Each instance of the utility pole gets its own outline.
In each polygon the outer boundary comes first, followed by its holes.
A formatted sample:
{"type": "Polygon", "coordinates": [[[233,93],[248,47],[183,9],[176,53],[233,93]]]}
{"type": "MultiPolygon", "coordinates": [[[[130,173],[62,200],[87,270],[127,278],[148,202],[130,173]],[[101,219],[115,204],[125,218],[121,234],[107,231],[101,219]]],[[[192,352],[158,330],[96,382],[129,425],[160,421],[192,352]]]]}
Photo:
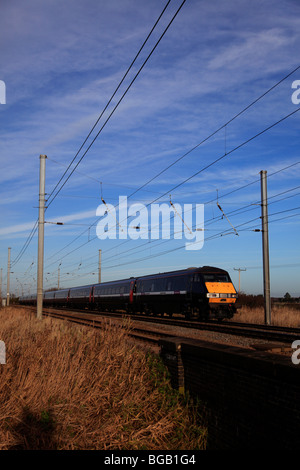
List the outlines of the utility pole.
{"type": "Polygon", "coordinates": [[[38,257],[37,280],[37,318],[42,320],[43,298],[43,272],[44,250],[44,225],[45,203],[45,177],[46,155],[40,155],[40,164],[39,197],[39,211],[38,234],[38,257]]]}
{"type": "Polygon", "coordinates": [[[240,272],[242,271],[246,271],[246,267],[245,269],[239,268],[235,268],[233,269],[239,272],[239,287],[238,291],[240,294],[240,272]]]}
{"type": "Polygon", "coordinates": [[[8,251],[8,258],[7,275],[7,295],[6,306],[9,306],[10,300],[10,269],[11,271],[10,261],[11,249],[9,246],[8,251]]]}
{"type": "Polygon", "coordinates": [[[262,230],[262,237],[263,259],[263,269],[264,291],[264,298],[265,322],[267,325],[271,325],[271,309],[270,286],[269,254],[268,227],[268,212],[267,189],[267,171],[263,170],[260,171],[261,179],[261,208],[262,230]]]}
{"type": "Polygon", "coordinates": [[[59,289],[60,285],[60,265],[58,268],[58,284],[57,288],[59,289]]]}
{"type": "Polygon", "coordinates": [[[99,249],[99,258],[98,273],[98,283],[101,283],[101,249],[99,249]]]}
{"type": "Polygon", "coordinates": [[[0,296],[1,306],[2,304],[2,269],[1,267],[0,276],[0,296]]]}

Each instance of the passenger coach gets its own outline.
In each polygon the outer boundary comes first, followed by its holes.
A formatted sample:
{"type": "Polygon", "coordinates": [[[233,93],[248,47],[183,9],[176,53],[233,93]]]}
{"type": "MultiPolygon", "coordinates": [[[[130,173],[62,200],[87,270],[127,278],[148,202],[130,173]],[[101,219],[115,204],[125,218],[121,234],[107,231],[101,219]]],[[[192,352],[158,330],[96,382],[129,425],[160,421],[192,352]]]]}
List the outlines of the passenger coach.
{"type": "MultiPolygon", "coordinates": [[[[183,315],[187,318],[198,318],[202,320],[231,318],[236,311],[235,305],[237,294],[228,272],[219,268],[206,266],[199,268],[194,268],[150,275],[122,280],[84,286],[44,293],[44,304],[51,306],[77,308],[87,308],[96,311],[106,310],[110,311],[115,310],[125,311],[129,313],[141,313],[159,315],[167,314],[171,316],[177,314],[183,315]]],[[[36,298],[22,298],[19,303],[33,303],[36,298]]]]}

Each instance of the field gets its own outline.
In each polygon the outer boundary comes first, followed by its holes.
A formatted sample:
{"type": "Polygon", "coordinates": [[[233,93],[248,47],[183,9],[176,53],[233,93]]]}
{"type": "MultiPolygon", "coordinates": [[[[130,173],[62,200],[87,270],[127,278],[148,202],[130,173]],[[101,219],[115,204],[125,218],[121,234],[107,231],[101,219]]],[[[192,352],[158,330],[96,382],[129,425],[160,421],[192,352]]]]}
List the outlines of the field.
{"type": "Polygon", "coordinates": [[[44,319],[40,321],[24,310],[11,307],[0,311],[0,339],[6,344],[6,364],[0,364],[0,450],[130,450],[142,449],[149,450],[188,450],[205,449],[207,434],[198,406],[172,389],[165,369],[157,357],[136,347],[128,338],[125,329],[120,330],[108,323],[102,331],[71,325],[58,320],[44,319]]]}
{"type": "MultiPolygon", "coordinates": [[[[24,309],[10,308],[0,310],[0,339],[6,344],[6,364],[0,364],[0,450],[74,450],[138,450],[193,450],[206,448],[207,434],[201,405],[197,406],[171,388],[167,372],[158,357],[149,352],[136,347],[128,338],[129,325],[121,330],[108,322],[103,330],[99,331],[69,324],[58,320],[45,319],[39,321],[24,309]]],[[[300,309],[285,305],[272,307],[272,324],[283,326],[300,326],[300,309]]],[[[264,308],[242,306],[232,321],[264,323],[264,308]]]]}
{"type": "MultiPolygon", "coordinates": [[[[300,310],[299,306],[285,306],[276,306],[272,307],[271,312],[271,323],[274,325],[290,327],[300,327],[300,310]]],[[[254,307],[242,306],[237,312],[232,321],[244,322],[249,323],[264,323],[264,311],[263,307],[254,307]]]]}

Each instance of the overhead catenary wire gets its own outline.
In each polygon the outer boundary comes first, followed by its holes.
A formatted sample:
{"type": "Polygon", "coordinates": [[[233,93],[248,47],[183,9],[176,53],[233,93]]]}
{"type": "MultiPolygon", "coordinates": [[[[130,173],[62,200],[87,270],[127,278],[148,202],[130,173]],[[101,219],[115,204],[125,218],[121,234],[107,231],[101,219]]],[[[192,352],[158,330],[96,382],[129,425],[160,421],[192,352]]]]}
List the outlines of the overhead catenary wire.
{"type": "MultiPolygon", "coordinates": [[[[141,247],[140,246],[136,248],[132,248],[126,251],[119,253],[118,254],[118,258],[120,258],[120,255],[125,255],[122,257],[124,257],[130,252],[136,250],[141,251],[150,244],[157,243],[157,240],[151,240],[146,242],[142,244],[142,249],[140,249],[141,247]]],[[[273,214],[270,214],[270,217],[281,213],[288,212],[292,210],[298,210],[298,207],[294,208],[283,211],[280,211],[273,214]]],[[[260,217],[255,217],[257,218],[251,219],[250,221],[243,223],[246,224],[260,219],[260,217]]],[[[227,230],[221,232],[225,234],[234,233],[227,230]]],[[[109,261],[111,259],[115,258],[115,256],[112,256],[108,258],[107,257],[105,261],[109,261]]],[[[217,219],[209,219],[213,222],[210,223],[215,223],[217,219]]],[[[232,211],[233,215],[241,215],[239,214],[234,214],[234,211],[232,211]]],[[[161,243],[169,242],[168,241],[170,240],[166,240],[161,243]]],[[[215,236],[216,235],[212,235],[209,239],[215,236]]],[[[192,228],[195,229],[195,223],[192,228]]],[[[240,227],[244,224],[240,224],[239,227],[240,227]]],[[[275,202],[279,202],[277,201],[273,201],[273,203],[275,202]]],[[[222,218],[220,216],[218,219],[222,218]]],[[[206,223],[206,224],[210,221],[207,221],[206,223]]]]}
{"type": "MultiPolygon", "coordinates": [[[[78,247],[67,253],[61,258],[58,259],[63,259],[89,243],[97,239],[98,237],[96,236],[83,243],[78,247]]],[[[269,177],[273,176],[285,170],[290,168],[300,162],[295,163],[287,166],[270,174],[269,177]]],[[[229,215],[233,214],[239,209],[236,209],[230,212],[229,211],[229,215]]],[[[241,209],[245,209],[251,206],[253,204],[249,204],[245,206],[241,209]]],[[[51,262],[48,266],[50,266],[58,262],[59,260],[51,262]]],[[[272,196],[272,199],[273,198],[286,192],[281,192],[277,195],[272,196]]],[[[237,189],[244,189],[244,188],[249,185],[244,185],[237,189]]],[[[131,240],[127,240],[122,243],[122,244],[127,243],[131,240]]],[[[220,197],[224,197],[231,193],[232,192],[228,193],[220,197]]],[[[107,251],[110,251],[116,248],[112,248],[107,251]]],[[[252,207],[248,210],[253,210],[254,208],[252,207]]],[[[76,239],[80,238],[80,235],[79,235],[76,239]]],[[[95,225],[97,221],[93,224],[94,225],[95,225]]],[[[72,242],[71,243],[67,245],[69,246],[72,242]]],[[[211,219],[212,221],[215,219],[211,219]]],[[[209,223],[209,221],[205,223],[209,223]]],[[[294,189],[298,188],[296,187],[297,188],[292,188],[294,189]]],[[[287,192],[291,190],[286,191],[287,192]]]]}
{"type": "MultiPolygon", "coordinates": [[[[170,165],[157,174],[157,175],[134,191],[128,198],[132,196],[142,189],[152,181],[166,171],[175,164],[189,154],[203,143],[207,141],[211,137],[224,128],[230,123],[246,111],[265,96],[273,90],[284,81],[288,78],[300,68],[300,66],[298,66],[284,77],[276,83],[265,92],[252,102],[223,125],[218,129],[211,134],[194,147],[187,152],[176,160],[170,165]]],[[[25,252],[37,230],[37,225],[38,221],[37,220],[34,226],[24,245],[15,260],[13,260],[12,265],[15,265],[21,258],[25,252]]],[[[169,27],[175,17],[185,2],[183,2],[179,8],[171,21],[168,26],[169,27]]],[[[230,152],[225,152],[224,157],[233,151],[233,150],[230,152]]],[[[296,112],[297,110],[293,113],[282,119],[285,119],[296,112]]],[[[72,174],[76,169],[78,165],[72,170],[72,174]]],[[[165,193],[159,197],[164,197],[167,193],[165,193]]],[[[163,11],[167,8],[169,1],[166,6],[163,11]]],[[[236,191],[233,189],[232,193],[236,191]]],[[[50,193],[53,194],[54,190],[50,193]]],[[[199,175],[199,172],[195,173],[199,175]]],[[[151,33],[147,36],[149,37],[151,33]]],[[[277,124],[276,122],[273,126],[277,124]]],[[[90,136],[91,132],[87,138],[90,136]]],[[[65,171],[64,175],[67,173],[65,171]]],[[[191,178],[195,176],[194,174],[191,178]]],[[[174,189],[172,187],[172,192],[174,189]]],[[[94,139],[93,143],[96,140],[94,139]]],[[[84,156],[87,153],[85,152],[84,156]]],[[[58,186],[56,185],[55,189],[58,186]]],[[[100,134],[101,128],[99,132],[100,134]]],[[[174,187],[177,188],[178,186],[174,187]]],[[[162,13],[160,16],[161,17],[162,13]]],[[[185,183],[180,183],[183,184],[185,183]]]]}
{"type": "MultiPolygon", "coordinates": [[[[235,189],[220,196],[218,197],[223,198],[236,192],[244,189],[260,181],[260,179],[258,178],[251,182],[241,186],[235,189]]],[[[299,164],[300,164],[300,160],[284,167],[269,174],[269,178],[289,169],[299,164]]],[[[55,256],[72,244],[85,233],[89,230],[85,230],[84,232],[80,234],[74,239],[61,249],[53,255],[51,256],[55,256]]],[[[217,200],[219,198],[215,198],[213,199],[205,202],[204,204],[209,204],[217,200]]],[[[126,240],[121,243],[118,246],[128,243],[131,240],[126,240]]],[[[96,219],[93,224],[92,224],[88,227],[90,228],[97,223],[98,219],[96,219]]],[[[114,247],[107,250],[106,253],[113,250],[117,248],[118,247],[114,247]]],[[[89,242],[97,239],[97,237],[95,237],[90,240],[87,243],[89,243],[89,242]]],[[[243,208],[243,209],[251,206],[251,204],[248,205],[244,207],[243,208]]],[[[85,245],[86,243],[82,244],[80,247],[85,245]]],[[[235,211],[231,211],[230,214],[231,214],[235,211]]],[[[241,209],[237,209],[235,210],[239,210],[241,209]]],[[[73,249],[71,253],[74,251],[73,249]]]]}
{"type": "MultiPolygon", "coordinates": [[[[264,97],[299,69],[300,65],[280,80],[242,110],[238,113],[232,118],[223,125],[200,142],[172,163],[129,195],[128,199],[134,195],[157,178],[166,171],[188,155],[201,145],[204,143],[229,124],[239,117],[241,115],[264,97]]],[[[254,136],[228,152],[227,153],[226,149],[224,154],[216,160],[202,169],[197,172],[179,184],[169,190],[165,192],[148,204],[149,205],[155,202],[168,194],[184,184],[202,172],[232,153],[248,143],[252,140],[266,132],[294,114],[299,111],[299,108],[292,112],[286,116],[281,119],[254,136]]]]}
{"type": "MultiPolygon", "coordinates": [[[[163,193],[163,195],[158,197],[151,202],[146,205],[148,206],[154,203],[160,199],[160,198],[169,194],[179,187],[183,185],[189,181],[202,172],[203,172],[214,165],[229,155],[240,149],[246,145],[270,130],[287,119],[299,112],[300,108],[297,109],[268,126],[264,129],[241,143],[235,147],[211,162],[181,182],[167,191],[163,193]]],[[[90,227],[90,228],[97,223],[97,218],[94,223],[90,227]]]]}
{"type": "Polygon", "coordinates": [[[12,261],[11,266],[12,268],[15,264],[19,263],[18,262],[22,257],[30,243],[34,236],[38,228],[38,219],[37,219],[31,231],[24,244],[22,248],[15,259],[12,261]]]}
{"type": "MultiPolygon", "coordinates": [[[[186,246],[181,244],[181,246],[174,248],[155,254],[152,253],[151,255],[141,258],[137,259],[130,259],[130,262],[119,263],[109,266],[105,266],[105,269],[109,269],[139,262],[158,257],[184,248],[186,246]]],[[[250,227],[244,228],[240,228],[250,223],[261,219],[261,217],[258,217],[242,223],[237,226],[240,232],[252,230],[257,224],[250,227]]],[[[207,238],[206,237],[206,241],[210,241],[231,234],[235,232],[229,232],[229,229],[226,230],[218,233],[207,238]]],[[[278,211],[269,215],[270,217],[287,212],[289,212],[300,209],[300,206],[282,211],[278,211]]],[[[269,223],[285,220],[290,218],[295,217],[300,215],[300,213],[295,214],[279,218],[280,219],[270,220],[269,223]]],[[[167,243],[170,240],[161,240],[157,246],[167,243]]],[[[89,272],[87,273],[83,272],[82,274],[83,276],[87,275],[98,274],[95,272],[89,272]]],[[[151,240],[144,244],[146,245],[150,243],[157,242],[157,240],[151,240]]],[[[96,263],[92,263],[90,266],[96,265],[96,263]]],[[[138,251],[144,251],[144,247],[143,249],[138,251]]],[[[73,272],[77,270],[74,269],[73,272]]],[[[66,274],[71,274],[70,272],[66,274]]]]}
{"type": "MultiPolygon", "coordinates": [[[[93,139],[77,163],[56,193],[48,203],[48,207],[53,201],[57,196],[62,189],[70,178],[78,166],[86,155],[101,133],[120,104],[139,75],[152,55],[163,38],[177,16],[182,8],[186,1],[187,0],[183,0],[181,4],[173,16],[161,35],[137,72],[116,104],[93,139]]],[[[51,195],[54,193],[52,191],[51,195]]]]}
{"type": "Polygon", "coordinates": [[[124,75],[105,106],[96,121],[82,144],[63,174],[56,185],[50,193],[49,198],[50,198],[63,179],[81,151],[93,132],[96,127],[115,96],[135,63],[142,51],[152,34],[157,25],[165,12],[171,1],[172,0],[168,0],[168,1],[164,8],[145,39],[136,55],[130,64],[124,75]]]}
{"type": "MultiPolygon", "coordinates": [[[[248,204],[239,209],[235,209],[229,212],[228,215],[240,215],[250,210],[256,209],[255,205],[257,205],[258,200],[257,202],[248,204]]],[[[73,250],[64,255],[61,259],[63,259],[92,241],[97,239],[99,237],[95,236],[89,240],[73,250]]],[[[132,251],[136,250],[140,251],[140,246],[135,248],[130,249],[112,256],[105,259],[107,261],[121,255],[126,254],[132,251]]],[[[217,218],[213,218],[206,221],[206,226],[216,222],[216,221],[222,219],[222,215],[217,218]]],[[[291,191],[297,189],[297,187],[281,192],[275,195],[271,196],[271,198],[274,198],[291,191]]],[[[146,247],[146,246],[153,243],[159,246],[158,240],[149,240],[141,245],[146,247]]],[[[276,171],[269,175],[269,177],[277,174],[287,168],[289,168],[294,165],[290,165],[286,167],[276,171]]],[[[273,201],[269,204],[273,204],[279,202],[286,198],[282,198],[277,201],[273,201]]],[[[249,223],[260,218],[261,217],[256,218],[251,220],[246,223],[249,223]]],[[[49,266],[58,262],[57,260],[48,265],[49,266]]],[[[221,233],[228,234],[228,230],[226,230],[221,233]]],[[[128,243],[131,240],[127,240],[122,243],[128,243]]],[[[165,240],[161,243],[169,242],[169,240],[165,240]]],[[[240,188],[240,189],[244,189],[245,185],[240,188]]],[[[210,239],[216,235],[212,235],[209,239],[210,239]]],[[[226,193],[225,195],[220,197],[226,197],[226,193]]],[[[109,251],[116,248],[111,249],[107,251],[109,251]]],[[[298,193],[294,195],[295,197],[298,193]]],[[[269,215],[272,216],[273,214],[269,215]]],[[[195,228],[195,226],[192,227],[195,228]]]]}
{"type": "MultiPolygon", "coordinates": [[[[135,187],[123,184],[124,183],[118,183],[109,181],[105,181],[101,180],[100,179],[83,172],[76,169],[75,168],[75,172],[79,175],[83,176],[95,182],[100,183],[101,187],[104,184],[108,186],[112,186],[116,187],[121,188],[132,190],[136,189],[135,187]]],[[[47,156],[48,161],[49,161],[58,165],[66,168],[67,166],[56,160],[47,156]]],[[[86,197],[91,198],[95,198],[99,199],[99,196],[80,196],[64,195],[64,197],[73,197],[84,198],[86,197]]],[[[160,194],[159,191],[148,190],[144,190],[145,192],[154,193],[160,194]]]]}
{"type": "MultiPolygon", "coordinates": [[[[226,156],[232,153],[242,147],[256,138],[282,122],[286,119],[298,112],[300,109],[300,107],[293,112],[285,116],[271,125],[266,128],[262,131],[256,134],[236,147],[220,157],[185,180],[181,183],[177,185],[170,190],[169,190],[159,197],[154,200],[150,204],[156,201],[167,194],[185,183],[197,175],[222,159],[226,156]]],[[[62,251],[71,244],[82,235],[88,231],[86,230],[82,233],[58,252],[56,254],[62,251]]],[[[285,168],[289,168],[299,163],[300,162],[297,162],[290,165],[285,168]]],[[[90,226],[90,228],[97,223],[97,218],[90,226]]],[[[234,190],[227,194],[235,192],[234,190]]],[[[249,183],[247,186],[254,183],[249,183]]],[[[97,238],[98,237],[94,237],[93,240],[97,238]]],[[[285,78],[278,83],[282,82],[285,78]]],[[[292,71],[288,76],[292,74],[292,71]]],[[[273,88],[277,85],[275,85],[271,88],[273,88]]],[[[275,175],[278,172],[274,172],[275,175]]],[[[278,171],[282,171],[282,169],[278,171]]]]}
{"type": "MultiPolygon", "coordinates": [[[[151,259],[180,250],[186,247],[184,243],[183,245],[161,252],[157,254],[152,254],[148,256],[141,258],[137,260],[131,260],[124,263],[120,263],[110,266],[105,266],[105,269],[109,269],[117,267],[124,265],[133,264],[137,262],[145,261],[149,259],[151,259]]],[[[220,233],[207,238],[206,241],[212,240],[221,237],[225,235],[229,235],[228,230],[221,232],[220,233]]],[[[256,218],[252,220],[242,224],[236,226],[237,229],[241,226],[261,218],[259,217],[256,218]]],[[[160,244],[168,242],[170,240],[165,240],[160,243],[160,244]]],[[[296,207],[298,208],[290,209],[293,210],[300,209],[300,207],[296,207]]],[[[272,214],[270,215],[274,215],[276,214],[272,214]]],[[[268,222],[271,223],[272,221],[268,222]]],[[[230,232],[233,233],[235,232],[230,232]]]]}
{"type": "MultiPolygon", "coordinates": [[[[67,172],[70,168],[88,140],[97,125],[123,83],[146,44],[165,12],[172,0],[168,0],[165,6],[154,24],[136,55],[119,83],[117,87],[87,136],[69,165],[54,188],[48,196],[47,207],[51,204],[68,180],[81,161],[95,141],[106,124],[125,96],[135,80],[149,59],[171,25],[186,1],[184,0],[179,7],[152,50],[137,73],[111,113],[82,157],[55,195],[50,199],[56,189],[62,181],[67,172]]],[[[16,258],[13,260],[12,265],[15,265],[22,257],[30,243],[36,232],[38,227],[38,218],[32,230],[20,251],[16,258]]]]}
{"type": "Polygon", "coordinates": [[[246,145],[258,137],[269,131],[269,130],[273,128],[295,114],[300,111],[300,107],[272,124],[235,147],[199,170],[170,189],[151,202],[153,203],[183,185],[201,173],[214,165],[228,156],[246,145]]]}
{"type": "MultiPolygon", "coordinates": [[[[163,197],[168,195],[171,192],[183,185],[202,172],[206,170],[214,165],[229,155],[246,145],[255,139],[290,117],[300,111],[300,107],[295,110],[274,123],[248,139],[229,151],[228,151],[198,171],[187,178],[183,181],[162,194],[155,199],[148,203],[147,206],[151,205],[163,197]]],[[[137,191],[131,194],[128,198],[137,192],[137,191]]],[[[96,221],[94,222],[93,226],[98,222],[96,221]]],[[[290,165],[292,166],[296,164],[290,165]]]]}
{"type": "MultiPolygon", "coordinates": [[[[175,160],[174,161],[137,189],[128,197],[130,197],[134,195],[146,186],[148,185],[168,170],[179,162],[210,139],[222,130],[227,128],[227,126],[243,114],[273,90],[293,74],[300,68],[300,65],[299,65],[262,94],[230,119],[224,124],[210,134],[197,144],[175,160]]],[[[225,148],[224,156],[228,155],[225,148]]]]}
{"type": "MultiPolygon", "coordinates": [[[[134,264],[138,262],[143,261],[161,256],[180,249],[185,247],[184,245],[178,248],[165,251],[158,253],[152,253],[150,256],[137,259],[131,258],[129,262],[121,263],[105,266],[106,269],[110,269],[116,267],[121,267],[119,266],[134,264]]],[[[247,231],[251,230],[257,226],[257,224],[249,227],[248,225],[253,222],[260,220],[260,216],[255,218],[244,222],[237,226],[239,228],[239,232],[247,231]]],[[[208,241],[223,237],[233,232],[226,230],[205,239],[208,241]]],[[[300,207],[296,207],[275,212],[268,215],[271,217],[300,209],[300,207]]],[[[296,214],[290,215],[273,220],[269,221],[270,223],[283,220],[288,219],[299,216],[300,214],[296,214]]],[[[270,197],[273,198],[278,197],[291,191],[297,189],[297,187],[284,191],[282,191],[270,197]]],[[[79,276],[72,277],[72,272],[67,273],[70,277],[63,279],[67,279],[70,281],[76,277],[81,277],[79,276]]],[[[82,277],[94,274],[91,272],[88,273],[82,272],[82,277]]],[[[170,240],[162,240],[158,245],[168,242],[170,240]]],[[[277,201],[272,201],[272,204],[278,202],[286,198],[282,198],[277,201]]],[[[278,173],[284,169],[274,172],[274,174],[278,173]]],[[[148,243],[152,243],[153,241],[147,242],[145,245],[148,243]]],[[[144,251],[144,248],[141,250],[139,251],[144,251]]],[[[156,240],[153,242],[158,242],[156,240]]],[[[106,263],[108,260],[106,258],[106,263]]]]}

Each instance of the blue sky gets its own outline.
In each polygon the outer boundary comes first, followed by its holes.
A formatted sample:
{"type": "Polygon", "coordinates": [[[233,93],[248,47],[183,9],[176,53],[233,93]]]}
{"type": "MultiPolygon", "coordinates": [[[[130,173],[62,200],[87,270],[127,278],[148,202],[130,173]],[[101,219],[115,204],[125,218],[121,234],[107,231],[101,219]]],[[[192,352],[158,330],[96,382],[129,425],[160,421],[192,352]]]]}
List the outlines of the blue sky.
{"type": "MultiPolygon", "coordinates": [[[[241,289],[249,293],[263,293],[261,233],[252,230],[260,228],[260,171],[266,169],[268,176],[271,295],[280,297],[287,292],[299,297],[299,260],[300,168],[299,142],[300,112],[283,119],[300,107],[291,101],[293,81],[300,80],[300,68],[292,74],[237,118],[224,127],[235,116],[299,66],[300,6],[298,0],[208,1],[187,0],[134,82],[76,169],[45,212],[46,222],[64,222],[63,226],[45,223],[45,288],[56,287],[60,267],[60,285],[65,287],[97,282],[98,250],[102,249],[102,281],[194,266],[211,265],[227,269],[238,288],[238,273],[234,268],[246,269],[241,275],[241,289]],[[96,211],[102,197],[108,204],[117,205],[120,195],[129,197],[128,203],[169,203],[170,195],[173,202],[179,204],[204,204],[204,245],[200,251],[184,250],[184,240],[99,240],[96,235],[96,211]],[[227,217],[218,210],[218,201],[227,217]],[[151,180],[143,189],[129,196],[151,180]]],[[[46,193],[50,194],[85,140],[166,4],[162,1],[140,2],[136,0],[86,1],[73,0],[15,1],[2,0],[0,6],[0,44],[1,56],[0,79],[6,83],[6,104],[0,104],[1,214],[0,237],[0,265],[3,270],[3,293],[6,287],[7,249],[11,247],[12,269],[11,280],[12,292],[34,292],[36,285],[37,255],[37,232],[24,252],[22,250],[38,216],[39,154],[46,154],[46,193]]],[[[172,0],[158,25],[71,168],[79,161],[142,65],[181,3],[177,0],[172,0]]]]}

